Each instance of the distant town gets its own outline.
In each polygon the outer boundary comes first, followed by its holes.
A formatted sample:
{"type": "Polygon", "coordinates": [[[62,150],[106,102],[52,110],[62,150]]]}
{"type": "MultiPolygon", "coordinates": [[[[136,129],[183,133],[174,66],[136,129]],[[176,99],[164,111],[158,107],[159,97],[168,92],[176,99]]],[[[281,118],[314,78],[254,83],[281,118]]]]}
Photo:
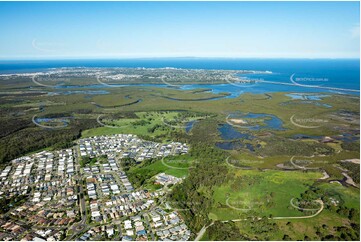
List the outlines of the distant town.
{"type": "Polygon", "coordinates": [[[54,68],[42,71],[4,74],[0,74],[0,78],[4,80],[9,80],[24,77],[28,77],[33,78],[33,82],[40,86],[55,86],[59,87],[63,86],[90,85],[103,85],[108,86],[115,85],[150,84],[176,85],[193,84],[219,84],[231,82],[240,82],[244,83],[253,82],[255,81],[241,76],[247,74],[270,74],[273,72],[267,71],[244,70],[186,69],[169,67],[163,68],[92,68],[80,67],[78,68],[54,68]]]}

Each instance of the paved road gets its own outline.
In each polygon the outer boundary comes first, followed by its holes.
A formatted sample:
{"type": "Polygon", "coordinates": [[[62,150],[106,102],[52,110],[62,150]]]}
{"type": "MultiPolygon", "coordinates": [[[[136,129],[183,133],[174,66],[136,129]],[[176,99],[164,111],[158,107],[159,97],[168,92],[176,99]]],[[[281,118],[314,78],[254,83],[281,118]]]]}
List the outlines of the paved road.
{"type": "Polygon", "coordinates": [[[165,158],[164,156],[161,160],[162,164],[167,167],[173,169],[188,170],[189,168],[193,168],[191,167],[176,167],[169,165],[164,162],[164,158],[165,158]]]}
{"type": "MultiPolygon", "coordinates": [[[[315,214],[311,215],[304,216],[286,217],[277,217],[267,218],[269,219],[280,220],[297,219],[306,219],[315,217],[320,214],[323,210],[324,208],[324,204],[322,200],[314,200],[317,202],[322,206],[320,208],[315,214]]],[[[231,221],[236,222],[248,220],[246,217],[245,219],[241,219],[229,220],[222,221],[222,222],[226,222],[231,221]]],[[[262,218],[257,218],[260,219],[262,218]]]]}
{"type": "MultiPolygon", "coordinates": [[[[290,160],[290,162],[294,167],[305,170],[317,170],[321,168],[315,167],[308,167],[297,165],[293,162],[293,160],[295,156],[292,156],[290,160]]],[[[309,156],[311,157],[307,157],[310,158],[315,156],[309,156]]]]}
{"type": "Polygon", "coordinates": [[[71,236],[69,240],[72,240],[78,235],[86,229],[88,228],[86,221],[87,216],[85,212],[83,215],[83,211],[86,211],[86,207],[84,195],[85,195],[82,182],[82,177],[80,173],[79,158],[79,156],[77,151],[77,147],[76,145],[73,149],[74,157],[75,161],[76,175],[75,177],[77,181],[77,184],[79,188],[79,199],[80,199],[79,203],[80,207],[81,221],[73,225],[72,225],[71,229],[73,230],[73,234],[71,236]],[[79,230],[78,231],[78,227],[82,227],[84,229],[79,230]],[[83,198],[80,198],[80,194],[83,194],[83,198]]]}
{"type": "Polygon", "coordinates": [[[119,232],[118,239],[121,240],[122,236],[123,238],[121,226],[120,221],[118,225],[117,223],[118,230],[119,232]]]}
{"type": "Polygon", "coordinates": [[[319,210],[314,214],[312,215],[304,216],[288,217],[278,217],[268,218],[271,219],[279,220],[286,219],[304,219],[316,217],[318,215],[322,212],[324,208],[324,204],[322,200],[316,200],[316,202],[318,202],[321,206],[319,210]]]}
{"type": "Polygon", "coordinates": [[[280,85],[295,86],[299,86],[311,88],[323,89],[330,90],[340,91],[355,92],[360,92],[359,90],[353,89],[339,88],[331,87],[321,86],[305,85],[299,84],[294,82],[292,78],[293,78],[293,74],[290,79],[291,79],[292,83],[279,82],[269,81],[265,81],[257,80],[256,83],[264,83],[280,85]]]}
{"type": "Polygon", "coordinates": [[[293,202],[294,198],[293,197],[290,201],[290,205],[295,208],[303,211],[316,211],[320,210],[317,208],[313,209],[307,208],[302,208],[298,206],[296,206],[293,202]]]}
{"type": "Polygon", "coordinates": [[[229,204],[229,201],[230,197],[228,197],[226,201],[226,205],[231,208],[235,210],[244,211],[249,211],[252,209],[250,208],[238,208],[233,206],[229,204]]]}
{"type": "Polygon", "coordinates": [[[155,238],[154,233],[151,226],[149,222],[149,215],[147,214],[142,216],[145,218],[145,221],[148,227],[148,231],[149,231],[152,238],[152,239],[150,240],[155,241],[155,238]]]}
{"type": "Polygon", "coordinates": [[[208,227],[212,226],[214,223],[213,221],[211,224],[207,226],[203,226],[203,228],[198,232],[197,236],[194,241],[198,241],[202,238],[208,227]]]}
{"type": "MultiPolygon", "coordinates": [[[[312,215],[304,216],[286,217],[277,217],[267,218],[270,219],[278,220],[297,219],[304,219],[316,217],[318,215],[322,212],[324,208],[324,204],[322,200],[314,200],[317,202],[321,205],[320,209],[314,214],[312,215]]],[[[207,226],[203,226],[203,227],[198,233],[196,239],[195,237],[195,241],[199,241],[203,236],[207,229],[209,227],[213,225],[213,221],[211,224],[207,226]]],[[[223,223],[231,221],[236,222],[248,220],[247,218],[243,219],[239,219],[229,220],[222,221],[223,223]]],[[[262,218],[258,218],[259,220],[262,218]]]]}
{"type": "Polygon", "coordinates": [[[81,198],[80,199],[80,204],[79,202],[81,215],[82,217],[81,224],[85,224],[86,222],[86,215],[87,214],[83,215],[84,210],[85,212],[86,210],[85,198],[84,198],[85,195],[82,182],[82,177],[80,173],[79,158],[79,156],[77,150],[77,145],[74,149],[75,165],[77,171],[78,177],[77,181],[79,188],[80,195],[81,194],[83,194],[83,197],[81,198]]]}

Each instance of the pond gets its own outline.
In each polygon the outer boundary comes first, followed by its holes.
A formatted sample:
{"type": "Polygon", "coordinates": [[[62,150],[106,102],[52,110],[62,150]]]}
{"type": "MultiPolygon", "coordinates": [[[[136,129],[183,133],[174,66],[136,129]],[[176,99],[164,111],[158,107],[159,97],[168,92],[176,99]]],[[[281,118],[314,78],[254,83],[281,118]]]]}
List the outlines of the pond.
{"type": "Polygon", "coordinates": [[[65,117],[51,118],[47,118],[43,117],[45,118],[36,118],[34,119],[35,123],[39,124],[40,126],[43,122],[44,123],[51,125],[48,127],[55,126],[59,126],[60,122],[61,123],[61,127],[67,127],[69,125],[70,121],[71,118],[72,120],[72,117],[65,117]]]}
{"type": "Polygon", "coordinates": [[[190,131],[193,127],[197,120],[194,120],[187,122],[185,128],[186,133],[189,133],[190,131]]]}
{"type": "Polygon", "coordinates": [[[331,108],[332,106],[328,104],[319,102],[316,101],[320,101],[325,97],[329,97],[329,95],[320,94],[316,94],[298,93],[289,93],[291,94],[286,94],[284,95],[292,98],[292,100],[297,100],[301,101],[299,103],[297,102],[295,103],[291,101],[292,102],[286,102],[282,104],[298,104],[300,103],[305,104],[309,104],[322,107],[331,108]]]}
{"type": "Polygon", "coordinates": [[[255,149],[253,145],[248,143],[245,143],[245,144],[238,140],[236,141],[218,142],[216,143],[216,147],[217,147],[224,150],[237,150],[243,148],[245,148],[252,152],[255,152],[255,149]]]}
{"type": "Polygon", "coordinates": [[[280,119],[276,116],[271,114],[257,113],[246,113],[238,112],[236,113],[231,113],[227,118],[227,123],[232,124],[237,127],[254,131],[265,130],[263,129],[276,130],[285,130],[283,127],[283,123],[281,119],[280,119]],[[238,120],[242,122],[242,125],[236,124],[231,122],[231,119],[240,119],[238,120]],[[256,124],[252,125],[246,125],[249,123],[254,123],[254,121],[259,122],[256,124]]]}
{"type": "MultiPolygon", "coordinates": [[[[343,133],[339,135],[335,135],[331,136],[331,138],[337,140],[345,142],[355,142],[361,139],[360,138],[358,135],[350,133],[343,133]]],[[[301,134],[297,134],[292,136],[291,137],[291,138],[296,139],[310,139],[321,140],[326,136],[320,136],[301,134]]]]}
{"type": "Polygon", "coordinates": [[[317,94],[298,93],[292,93],[288,94],[284,94],[289,97],[290,97],[294,100],[306,100],[319,101],[323,99],[321,98],[328,97],[329,97],[329,95],[317,94]]]}
{"type": "Polygon", "coordinates": [[[344,134],[334,136],[330,136],[333,138],[337,140],[339,140],[345,142],[355,142],[360,140],[360,136],[358,135],[353,134],[349,133],[342,133],[344,134]]]}
{"type": "Polygon", "coordinates": [[[224,140],[244,139],[251,140],[252,140],[253,136],[247,133],[242,133],[236,130],[232,125],[228,124],[221,124],[218,130],[221,134],[221,138],[224,140]]]}
{"type": "Polygon", "coordinates": [[[301,103],[306,104],[310,104],[314,105],[328,108],[332,108],[332,106],[328,104],[324,103],[317,102],[313,101],[301,101],[301,103]]]}
{"type": "Polygon", "coordinates": [[[243,148],[245,148],[252,152],[256,151],[255,150],[252,144],[241,142],[243,141],[241,141],[237,139],[251,140],[255,137],[251,135],[251,134],[239,132],[232,126],[228,124],[221,124],[218,129],[219,132],[222,139],[225,140],[224,142],[217,142],[216,145],[219,148],[225,150],[235,150],[243,148]]]}

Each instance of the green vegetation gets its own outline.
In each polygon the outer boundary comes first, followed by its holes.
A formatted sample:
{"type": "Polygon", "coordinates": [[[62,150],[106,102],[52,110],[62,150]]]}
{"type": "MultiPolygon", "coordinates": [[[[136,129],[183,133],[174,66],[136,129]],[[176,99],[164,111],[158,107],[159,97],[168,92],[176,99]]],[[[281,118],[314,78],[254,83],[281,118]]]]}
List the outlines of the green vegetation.
{"type": "Polygon", "coordinates": [[[131,113],[127,112],[121,117],[120,115],[112,114],[101,116],[100,122],[106,126],[90,130],[84,131],[82,136],[85,137],[114,134],[115,133],[128,133],[137,135],[151,140],[164,141],[171,138],[174,131],[185,132],[185,127],[187,123],[193,120],[203,119],[209,116],[204,113],[200,113],[180,111],[158,111],[156,112],[137,112],[131,113]]]}
{"type": "Polygon", "coordinates": [[[302,213],[290,206],[290,199],[298,197],[301,193],[307,189],[307,185],[311,184],[318,178],[323,176],[319,173],[306,173],[295,171],[290,172],[276,171],[263,171],[265,172],[254,171],[238,170],[233,178],[229,182],[218,187],[213,187],[215,205],[211,212],[220,220],[226,220],[243,218],[248,214],[244,211],[254,211],[263,216],[302,216],[302,213]]]}
{"type": "Polygon", "coordinates": [[[189,169],[193,169],[189,166],[194,163],[193,162],[191,157],[184,155],[183,156],[173,157],[168,157],[163,160],[149,159],[139,164],[136,163],[130,159],[122,159],[122,165],[127,172],[129,179],[135,187],[139,187],[144,186],[148,188],[154,188],[154,182],[151,178],[159,173],[165,173],[179,178],[183,178],[187,176],[189,172],[189,169]]]}
{"type": "Polygon", "coordinates": [[[97,162],[97,158],[93,157],[95,158],[91,158],[88,156],[84,156],[86,157],[82,157],[79,162],[81,168],[83,168],[88,165],[92,166],[97,162]]]}
{"type": "Polygon", "coordinates": [[[223,223],[219,221],[215,221],[213,225],[208,228],[207,233],[206,235],[208,240],[215,241],[224,241],[231,240],[229,241],[245,240],[249,240],[248,238],[243,236],[240,232],[238,227],[236,226],[234,222],[224,223],[223,223]]]}
{"type": "Polygon", "coordinates": [[[22,205],[25,201],[26,202],[28,197],[25,195],[18,195],[20,196],[15,196],[8,198],[0,198],[0,213],[3,214],[8,212],[9,210],[22,205]]]}
{"type": "MultiPolygon", "coordinates": [[[[77,138],[122,133],[136,134],[143,139],[161,142],[176,141],[188,143],[191,148],[189,155],[146,160],[138,163],[131,159],[122,159],[122,166],[134,186],[155,190],[160,188],[151,177],[162,172],[184,179],[182,183],[173,186],[168,198],[176,205],[189,227],[196,233],[204,226],[215,223],[207,229],[203,239],[220,240],[359,240],[359,188],[329,182],[343,179],[343,169],[359,185],[359,165],[339,161],[359,158],[359,100],[340,95],[331,95],[318,102],[333,106],[328,108],[294,100],[282,93],[262,94],[243,94],[237,98],[213,99],[227,94],[214,94],[200,90],[187,91],[168,88],[138,87],[108,88],[109,94],[99,95],[76,94],[47,96],[42,94],[48,89],[36,87],[31,94],[20,90],[31,85],[30,79],[20,78],[9,83],[5,80],[0,87],[8,87],[12,94],[0,100],[1,115],[0,120],[0,164],[5,165],[9,161],[25,154],[49,147],[55,149],[71,147],[77,138]],[[216,142],[225,142],[218,129],[231,112],[275,114],[282,122],[283,131],[267,130],[250,130],[234,127],[235,131],[251,135],[252,139],[237,138],[233,140],[245,144],[253,144],[254,151],[243,146],[234,150],[223,150],[215,147],[216,142]],[[54,117],[69,116],[74,117],[64,129],[45,129],[37,126],[31,122],[34,115],[38,117],[54,117]],[[312,218],[275,220],[271,218],[313,215],[314,211],[302,211],[290,205],[291,198],[299,206],[316,209],[320,206],[312,201],[321,198],[325,206],[321,213],[312,218]],[[328,121],[316,129],[308,129],[296,126],[289,120],[293,114],[299,119],[320,119],[328,121]],[[184,130],[187,122],[197,120],[189,133],[184,130]],[[302,168],[292,165],[290,161],[293,156],[302,168]],[[333,137],[331,141],[324,141],[324,136],[333,137]],[[299,134],[311,138],[293,138],[299,134]],[[241,221],[230,222],[231,219],[246,219],[241,221]],[[342,139],[342,134],[354,140],[342,139]],[[329,177],[321,180],[325,171],[329,177]],[[225,162],[228,156],[231,163],[225,162]],[[347,110],[347,117],[342,111],[347,110]]],[[[81,167],[103,161],[84,157],[80,162],[81,167]]],[[[85,82],[95,83],[94,79],[76,79],[72,84],[85,82]]],[[[265,119],[246,120],[252,124],[263,124],[265,119]]],[[[4,210],[13,202],[2,200],[4,210]]]]}
{"type": "Polygon", "coordinates": [[[360,182],[360,165],[358,164],[353,163],[349,162],[341,162],[340,164],[341,166],[349,171],[348,173],[349,175],[353,180],[355,182],[359,184],[360,182]]]}
{"type": "MultiPolygon", "coordinates": [[[[62,129],[46,129],[38,127],[31,123],[27,125],[19,130],[17,130],[16,123],[14,125],[10,122],[3,124],[8,126],[2,126],[2,130],[12,130],[11,133],[0,139],[0,163],[6,162],[16,158],[27,153],[44,148],[53,146],[55,149],[60,148],[66,148],[71,146],[73,140],[79,138],[83,129],[87,129],[96,126],[95,120],[83,119],[81,120],[75,120],[71,127],[62,129]]],[[[25,120],[24,124],[27,124],[25,120]]]]}

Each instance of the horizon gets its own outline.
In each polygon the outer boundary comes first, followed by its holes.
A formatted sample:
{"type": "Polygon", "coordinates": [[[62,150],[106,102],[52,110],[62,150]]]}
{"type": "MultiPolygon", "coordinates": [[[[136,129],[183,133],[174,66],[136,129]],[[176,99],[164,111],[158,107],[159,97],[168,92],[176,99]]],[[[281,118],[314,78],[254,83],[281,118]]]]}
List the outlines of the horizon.
{"type": "Polygon", "coordinates": [[[6,2],[0,0],[0,218],[0,241],[288,241],[360,241],[360,1],[308,0],[193,0],[77,1],[71,0],[6,2]]]}
{"type": "Polygon", "coordinates": [[[58,58],[34,58],[12,59],[4,59],[0,58],[0,62],[3,61],[61,61],[74,60],[85,61],[120,60],[141,60],[164,59],[175,59],[173,60],[180,59],[217,59],[240,60],[295,60],[356,60],[360,61],[360,57],[315,57],[317,58],[309,57],[211,57],[213,56],[207,57],[196,57],[198,56],[190,57],[183,56],[177,57],[158,57],[129,57],[109,58],[105,57],[91,58],[78,57],[58,58]]]}

